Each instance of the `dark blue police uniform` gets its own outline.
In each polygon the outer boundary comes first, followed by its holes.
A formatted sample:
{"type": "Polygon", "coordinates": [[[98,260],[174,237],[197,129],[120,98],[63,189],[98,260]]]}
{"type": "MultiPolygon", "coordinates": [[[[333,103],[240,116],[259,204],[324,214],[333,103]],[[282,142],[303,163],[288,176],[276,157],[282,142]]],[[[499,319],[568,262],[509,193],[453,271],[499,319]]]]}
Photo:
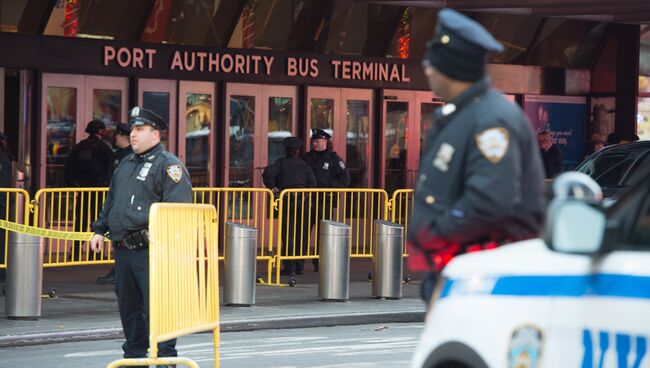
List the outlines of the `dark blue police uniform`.
{"type": "Polygon", "coordinates": [[[541,226],[543,210],[543,167],[532,126],[519,107],[504,98],[502,94],[491,87],[489,79],[485,75],[485,56],[488,51],[500,51],[503,47],[479,24],[455,11],[446,9],[440,11],[438,25],[423,65],[432,67],[452,80],[470,82],[466,89],[434,113],[434,125],[426,138],[414,198],[414,212],[409,230],[409,267],[418,271],[439,269],[454,255],[472,248],[535,237],[541,226]]]}
{"type": "MultiPolygon", "coordinates": [[[[166,202],[191,203],[193,199],[191,183],[187,169],[174,155],[166,151],[160,143],[148,151],[140,154],[133,153],[122,160],[114,173],[106,200],[97,220],[93,225],[93,231],[97,234],[107,235],[115,248],[115,291],[117,295],[119,310],[126,341],[123,345],[124,358],[146,357],[149,339],[149,274],[148,227],[149,209],[154,202],[166,202]]],[[[134,108],[130,114],[130,125],[149,125],[159,130],[165,130],[167,125],[164,120],[149,110],[134,108]]],[[[176,356],[175,339],[159,344],[159,356],[176,356]]]]}

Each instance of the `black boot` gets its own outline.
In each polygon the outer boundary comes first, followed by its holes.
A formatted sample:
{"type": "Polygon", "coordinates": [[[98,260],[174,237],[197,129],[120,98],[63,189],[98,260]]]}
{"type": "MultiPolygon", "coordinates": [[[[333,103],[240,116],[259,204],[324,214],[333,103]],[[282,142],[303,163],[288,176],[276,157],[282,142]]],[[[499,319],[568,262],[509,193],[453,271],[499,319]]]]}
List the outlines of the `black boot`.
{"type": "Polygon", "coordinates": [[[115,284],[115,268],[112,268],[107,275],[100,277],[97,278],[97,283],[102,285],[106,285],[115,284]]]}

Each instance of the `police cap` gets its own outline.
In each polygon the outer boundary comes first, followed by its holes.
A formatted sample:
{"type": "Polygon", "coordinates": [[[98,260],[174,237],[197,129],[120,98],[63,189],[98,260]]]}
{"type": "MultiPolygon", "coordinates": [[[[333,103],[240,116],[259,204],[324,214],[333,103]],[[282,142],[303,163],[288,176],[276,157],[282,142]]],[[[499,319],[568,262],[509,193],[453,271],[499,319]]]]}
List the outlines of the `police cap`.
{"type": "Polygon", "coordinates": [[[131,127],[136,126],[148,125],[158,130],[163,131],[167,129],[167,122],[161,117],[152,111],[148,109],[143,108],[136,106],[129,111],[129,123],[131,127]]]}
{"type": "Polygon", "coordinates": [[[486,56],[488,52],[502,52],[504,48],[485,28],[475,21],[456,11],[446,8],[439,11],[438,16],[438,22],[433,37],[427,45],[427,52],[423,64],[432,66],[450,78],[465,81],[476,81],[485,75],[486,56]]]}
{"type": "Polygon", "coordinates": [[[288,149],[295,148],[301,148],[302,146],[302,140],[296,137],[288,137],[283,140],[284,147],[288,149]]]}
{"type": "Polygon", "coordinates": [[[131,131],[130,125],[122,123],[117,123],[115,133],[121,135],[125,136],[129,136],[131,131]]]}
{"type": "Polygon", "coordinates": [[[85,132],[92,135],[92,134],[96,134],[101,130],[106,129],[105,123],[100,120],[91,120],[85,129],[85,132]]]}
{"type": "Polygon", "coordinates": [[[324,130],[320,129],[312,129],[312,132],[311,139],[330,139],[331,137],[331,135],[324,130]]]}

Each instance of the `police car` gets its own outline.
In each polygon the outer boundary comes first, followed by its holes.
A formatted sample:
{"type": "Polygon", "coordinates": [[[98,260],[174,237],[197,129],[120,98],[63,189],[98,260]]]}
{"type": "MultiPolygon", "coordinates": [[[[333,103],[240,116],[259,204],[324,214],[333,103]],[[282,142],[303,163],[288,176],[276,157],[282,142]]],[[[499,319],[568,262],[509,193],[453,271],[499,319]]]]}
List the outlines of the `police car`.
{"type": "Polygon", "coordinates": [[[631,188],[611,207],[605,209],[587,193],[597,194],[600,189],[594,181],[582,173],[562,174],[554,183],[556,198],[551,202],[547,214],[547,225],[543,239],[534,239],[510,244],[494,250],[468,254],[457,257],[444,269],[438,283],[422,336],[411,366],[432,368],[455,367],[620,367],[650,367],[650,175],[631,188]]]}

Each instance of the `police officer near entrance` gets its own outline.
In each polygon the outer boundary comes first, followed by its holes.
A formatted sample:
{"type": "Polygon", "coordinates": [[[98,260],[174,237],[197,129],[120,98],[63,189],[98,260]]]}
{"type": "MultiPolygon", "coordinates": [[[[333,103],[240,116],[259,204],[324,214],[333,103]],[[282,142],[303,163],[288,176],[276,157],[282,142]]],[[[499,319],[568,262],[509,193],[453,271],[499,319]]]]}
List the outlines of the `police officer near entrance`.
{"type": "MultiPolygon", "coordinates": [[[[113,165],[113,171],[117,168],[122,159],[133,153],[130,142],[130,135],[131,129],[128,124],[121,123],[117,123],[114,135],[115,144],[116,149],[113,153],[114,160],[113,165]]],[[[114,284],[115,280],[114,274],[116,269],[113,267],[108,274],[97,278],[97,284],[114,284]]]]}
{"type": "MultiPolygon", "coordinates": [[[[331,135],[322,129],[313,129],[311,139],[311,150],[302,156],[302,159],[310,166],[316,177],[317,183],[317,188],[346,188],[350,185],[351,178],[344,162],[336,153],[329,149],[328,145],[331,135]]],[[[334,211],[337,205],[336,195],[332,201],[332,193],[328,193],[323,196],[317,197],[316,200],[312,200],[313,204],[311,219],[311,224],[318,224],[323,218],[329,218],[330,214],[334,211]]],[[[315,271],[318,271],[318,259],[313,259],[315,271]]]]}
{"type": "MultiPolygon", "coordinates": [[[[276,194],[285,189],[294,188],[316,188],[316,179],[312,170],[299,156],[303,141],[296,137],[288,137],[283,140],[287,155],[277,160],[262,172],[264,184],[276,194]]],[[[304,205],[308,203],[308,196],[303,192],[294,192],[288,194],[285,208],[283,208],[283,222],[281,231],[285,255],[290,256],[307,254],[309,228],[310,224],[304,217],[309,209],[304,210],[304,205]]],[[[304,260],[288,260],[283,262],[283,275],[293,276],[304,272],[304,260]]]]}
{"type": "MultiPolygon", "coordinates": [[[[504,242],[520,240],[537,236],[542,222],[544,190],[544,171],[532,126],[518,107],[493,88],[485,72],[487,52],[501,52],[504,48],[478,23],[451,9],[442,9],[438,15],[438,24],[423,62],[424,71],[433,92],[448,103],[434,112],[434,125],[427,135],[414,197],[414,212],[409,230],[409,267],[415,271],[439,271],[450,258],[461,252],[494,247],[504,242]]],[[[432,277],[423,279],[423,296],[428,300],[430,292],[425,285],[432,277]]]]}
{"type": "MultiPolygon", "coordinates": [[[[124,358],[135,358],[146,357],[149,338],[149,271],[148,228],[149,210],[152,204],[158,202],[192,203],[192,190],[188,171],[178,158],[166,151],[160,142],[160,135],[167,127],[167,123],[152,111],[136,107],[129,112],[132,130],[130,136],[133,153],[122,160],[114,173],[106,200],[97,220],[93,225],[94,236],[91,241],[92,250],[100,253],[103,249],[105,236],[109,237],[115,249],[115,288],[121,320],[126,340],[123,346],[124,358]]],[[[177,355],[174,340],[158,343],[159,356],[168,357],[177,355]]]]}

